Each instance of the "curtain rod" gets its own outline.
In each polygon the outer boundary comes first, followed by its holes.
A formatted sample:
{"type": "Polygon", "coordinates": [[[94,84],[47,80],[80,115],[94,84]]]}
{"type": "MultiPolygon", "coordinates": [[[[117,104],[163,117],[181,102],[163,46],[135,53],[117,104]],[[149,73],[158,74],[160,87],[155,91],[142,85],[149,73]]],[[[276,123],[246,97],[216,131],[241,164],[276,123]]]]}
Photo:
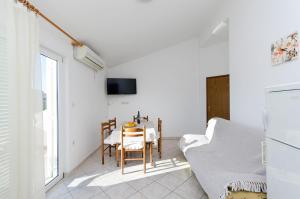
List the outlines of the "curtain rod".
{"type": "Polygon", "coordinates": [[[73,37],[68,33],[65,31],[59,26],[51,20],[36,8],[33,4],[26,0],[18,0],[18,2],[22,3],[28,9],[33,12],[40,16],[53,26],[64,34],[69,38],[70,38],[72,42],[70,43],[74,46],[83,46],[83,44],[79,41],[73,37]]]}

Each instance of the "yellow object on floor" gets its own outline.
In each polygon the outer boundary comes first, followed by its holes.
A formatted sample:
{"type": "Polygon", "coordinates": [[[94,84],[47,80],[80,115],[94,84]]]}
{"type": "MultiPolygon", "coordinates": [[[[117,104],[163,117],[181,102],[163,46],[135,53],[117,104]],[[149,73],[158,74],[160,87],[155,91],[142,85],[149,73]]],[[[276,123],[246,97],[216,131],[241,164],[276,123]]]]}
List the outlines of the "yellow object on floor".
{"type": "Polygon", "coordinates": [[[231,192],[231,194],[225,199],[267,199],[267,195],[266,193],[262,193],[246,192],[231,192]]]}

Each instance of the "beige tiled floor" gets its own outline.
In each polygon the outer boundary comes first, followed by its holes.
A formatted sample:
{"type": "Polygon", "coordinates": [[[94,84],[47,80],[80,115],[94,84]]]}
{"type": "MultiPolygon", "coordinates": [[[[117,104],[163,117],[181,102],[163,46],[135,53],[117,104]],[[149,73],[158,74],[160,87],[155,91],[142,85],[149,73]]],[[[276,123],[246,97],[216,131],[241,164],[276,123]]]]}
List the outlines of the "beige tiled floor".
{"type": "Polygon", "coordinates": [[[47,199],[126,199],[158,199],[162,198],[171,199],[208,199],[206,195],[196,179],[184,157],[179,149],[177,140],[163,140],[163,155],[162,159],[158,159],[157,149],[154,150],[154,158],[155,164],[154,168],[147,164],[147,173],[143,174],[143,166],[141,161],[135,162],[128,162],[125,168],[126,174],[122,175],[119,167],[117,167],[114,157],[105,156],[105,165],[100,164],[99,153],[94,153],[67,177],[47,192],[47,199]]]}

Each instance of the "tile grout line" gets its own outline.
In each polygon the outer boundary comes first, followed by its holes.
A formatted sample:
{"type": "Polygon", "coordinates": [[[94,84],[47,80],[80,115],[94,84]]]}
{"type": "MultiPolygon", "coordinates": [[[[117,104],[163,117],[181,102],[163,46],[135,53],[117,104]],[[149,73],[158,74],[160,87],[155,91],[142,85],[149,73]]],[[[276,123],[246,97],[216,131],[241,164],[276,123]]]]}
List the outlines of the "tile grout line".
{"type": "MultiPolygon", "coordinates": [[[[190,177],[189,177],[180,184],[175,187],[174,190],[171,190],[173,192],[173,191],[182,185],[192,177],[191,175],[190,177]]],[[[165,187],[165,186],[160,183],[161,182],[156,181],[156,182],[165,187]]],[[[170,190],[169,188],[166,189],[169,189],[170,190]]]]}
{"type": "MultiPolygon", "coordinates": [[[[173,191],[171,192],[164,197],[163,199],[168,197],[169,195],[173,193],[174,194],[175,194],[182,199],[186,199],[184,198],[180,195],[173,191]]],[[[201,198],[200,197],[200,199],[201,199],[201,198]]]]}
{"type": "MultiPolygon", "coordinates": [[[[170,191],[165,197],[162,198],[166,198],[169,194],[171,194],[173,191],[169,189],[169,188],[164,185],[163,185],[157,181],[158,179],[153,181],[157,183],[160,185],[170,191]]],[[[166,175],[162,176],[165,177],[166,175]]],[[[168,175],[170,174],[166,174],[168,175]]],[[[158,178],[160,179],[162,178],[158,178]]]]}
{"type": "Polygon", "coordinates": [[[107,191],[104,191],[101,187],[100,185],[99,187],[105,195],[106,196],[110,199],[112,198],[105,192],[107,191]]]}
{"type": "MultiPolygon", "coordinates": [[[[149,186],[155,182],[159,184],[168,190],[171,191],[171,190],[166,187],[155,180],[154,180],[149,184],[147,185],[142,188],[143,189],[147,186],[149,186]]],[[[140,191],[142,190],[137,191],[140,192],[143,196],[147,198],[148,199],[149,199],[149,197],[146,196],[141,192],[140,191]]],[[[170,191],[170,193],[171,193],[171,192],[170,191]]],[[[168,195],[168,194],[167,193],[167,195],[168,195]]],[[[152,198],[150,198],[150,199],[151,199],[152,198]]]]}
{"type": "Polygon", "coordinates": [[[179,185],[173,190],[173,192],[180,196],[181,198],[182,196],[176,193],[175,190],[182,186],[184,184],[191,178],[194,176],[192,175],[189,177],[179,185]]]}

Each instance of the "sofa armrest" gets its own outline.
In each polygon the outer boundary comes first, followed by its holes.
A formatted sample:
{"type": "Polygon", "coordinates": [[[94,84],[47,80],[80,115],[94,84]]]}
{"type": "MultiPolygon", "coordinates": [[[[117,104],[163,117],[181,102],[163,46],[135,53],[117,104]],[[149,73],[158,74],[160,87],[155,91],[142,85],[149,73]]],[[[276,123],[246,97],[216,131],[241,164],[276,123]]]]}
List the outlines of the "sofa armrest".
{"type": "Polygon", "coordinates": [[[179,142],[179,146],[183,153],[186,153],[189,149],[201,146],[209,143],[209,139],[204,135],[188,134],[186,134],[182,136],[179,142]]]}

